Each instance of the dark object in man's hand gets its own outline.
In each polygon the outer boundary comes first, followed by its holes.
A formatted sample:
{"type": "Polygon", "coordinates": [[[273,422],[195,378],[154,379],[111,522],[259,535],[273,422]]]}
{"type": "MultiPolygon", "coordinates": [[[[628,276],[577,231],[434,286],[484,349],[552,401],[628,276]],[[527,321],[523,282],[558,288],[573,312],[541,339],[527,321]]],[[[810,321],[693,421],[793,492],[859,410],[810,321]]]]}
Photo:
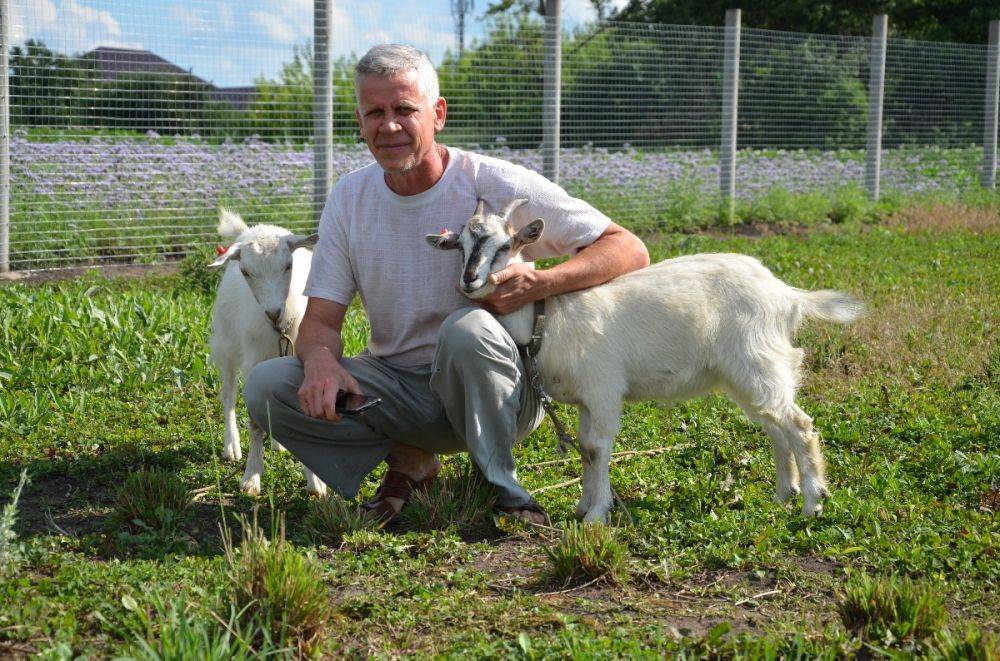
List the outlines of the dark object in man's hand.
{"type": "Polygon", "coordinates": [[[338,414],[349,415],[355,415],[368,410],[380,404],[382,400],[378,397],[340,391],[336,399],[335,409],[338,414]]]}

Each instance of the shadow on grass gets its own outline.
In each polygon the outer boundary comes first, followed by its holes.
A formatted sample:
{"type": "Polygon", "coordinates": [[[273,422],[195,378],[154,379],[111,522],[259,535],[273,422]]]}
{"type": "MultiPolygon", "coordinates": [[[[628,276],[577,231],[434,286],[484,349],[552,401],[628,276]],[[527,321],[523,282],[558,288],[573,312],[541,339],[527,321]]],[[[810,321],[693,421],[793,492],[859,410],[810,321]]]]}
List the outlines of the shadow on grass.
{"type": "MultiPolygon", "coordinates": [[[[78,541],[80,550],[105,558],[138,556],[150,558],[161,558],[169,554],[220,556],[223,550],[219,530],[224,518],[230,527],[240,513],[248,514],[257,504],[263,516],[269,516],[273,503],[265,499],[255,499],[239,494],[220,494],[214,487],[208,493],[198,493],[176,529],[168,534],[153,530],[125,530],[114,515],[117,496],[128,477],[143,469],[159,469],[186,483],[177,475],[199,458],[200,448],[194,446],[155,451],[123,445],[94,455],[36,460],[22,464],[0,463],[0,495],[9,493],[22,469],[27,469],[31,482],[25,489],[20,500],[15,531],[21,540],[58,534],[78,541]]],[[[226,471],[232,473],[233,480],[224,477],[225,482],[233,481],[242,471],[242,466],[234,465],[226,471]]]]}

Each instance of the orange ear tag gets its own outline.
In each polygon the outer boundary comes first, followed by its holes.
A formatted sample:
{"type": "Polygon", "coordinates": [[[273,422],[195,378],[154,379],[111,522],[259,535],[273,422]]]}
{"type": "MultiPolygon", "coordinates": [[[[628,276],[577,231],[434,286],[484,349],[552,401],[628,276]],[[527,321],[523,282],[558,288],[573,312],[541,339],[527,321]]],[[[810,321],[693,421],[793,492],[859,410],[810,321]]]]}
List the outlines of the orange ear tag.
{"type": "Polygon", "coordinates": [[[216,249],[216,253],[219,257],[220,256],[224,254],[228,251],[231,246],[232,245],[229,246],[217,246],[216,249]]]}

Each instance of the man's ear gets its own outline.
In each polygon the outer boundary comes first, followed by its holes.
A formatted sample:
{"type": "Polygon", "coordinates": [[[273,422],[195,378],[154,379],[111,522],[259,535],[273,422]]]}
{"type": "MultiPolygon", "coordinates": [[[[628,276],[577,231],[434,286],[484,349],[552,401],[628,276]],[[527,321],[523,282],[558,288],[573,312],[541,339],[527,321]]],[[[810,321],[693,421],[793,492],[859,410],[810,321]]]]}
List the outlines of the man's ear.
{"type": "Polygon", "coordinates": [[[458,249],[460,246],[459,238],[461,234],[450,231],[445,231],[439,234],[428,234],[425,238],[429,245],[441,250],[447,250],[458,249]]]}
{"type": "Polygon", "coordinates": [[[542,235],[544,228],[544,222],[541,218],[537,218],[523,227],[517,232],[512,241],[512,251],[516,251],[526,245],[536,242],[542,235]]]}
{"type": "Polygon", "coordinates": [[[235,243],[230,246],[211,263],[209,265],[210,268],[218,267],[230,260],[234,260],[238,261],[240,258],[240,249],[242,244],[235,243]]]}
{"type": "Polygon", "coordinates": [[[319,238],[318,232],[308,236],[294,235],[288,235],[285,239],[291,252],[293,252],[297,249],[302,248],[313,249],[319,238]]]}

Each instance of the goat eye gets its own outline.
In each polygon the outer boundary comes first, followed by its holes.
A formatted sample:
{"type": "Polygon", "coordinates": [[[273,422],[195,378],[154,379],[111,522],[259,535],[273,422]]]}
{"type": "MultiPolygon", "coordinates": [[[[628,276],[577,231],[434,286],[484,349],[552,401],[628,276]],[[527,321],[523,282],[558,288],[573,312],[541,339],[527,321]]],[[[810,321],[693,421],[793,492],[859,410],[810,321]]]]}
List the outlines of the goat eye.
{"type": "Polygon", "coordinates": [[[284,270],[286,272],[290,271],[292,269],[292,265],[290,264],[286,266],[284,270]]]}
{"type": "Polygon", "coordinates": [[[248,279],[252,276],[248,273],[248,271],[241,269],[241,272],[244,277],[248,279]]]}

